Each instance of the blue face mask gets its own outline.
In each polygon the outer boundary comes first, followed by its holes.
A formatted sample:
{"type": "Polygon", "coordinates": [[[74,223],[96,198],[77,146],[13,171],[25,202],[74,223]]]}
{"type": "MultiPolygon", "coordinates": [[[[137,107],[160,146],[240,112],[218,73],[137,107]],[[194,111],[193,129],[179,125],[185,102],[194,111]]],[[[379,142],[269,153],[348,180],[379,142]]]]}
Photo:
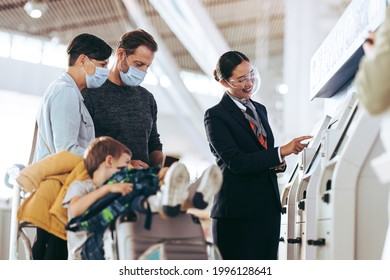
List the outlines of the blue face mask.
{"type": "Polygon", "coordinates": [[[101,67],[96,67],[89,58],[88,59],[95,67],[95,72],[92,76],[88,75],[84,69],[83,67],[83,69],[86,75],[86,82],[87,88],[97,88],[103,85],[107,79],[109,75],[109,69],[101,67]]]}
{"type": "Polygon", "coordinates": [[[136,68],[137,67],[130,66],[129,70],[125,73],[122,72],[122,70],[119,71],[120,77],[123,83],[127,85],[128,86],[138,86],[144,79],[147,73],[143,71],[136,68]]]}

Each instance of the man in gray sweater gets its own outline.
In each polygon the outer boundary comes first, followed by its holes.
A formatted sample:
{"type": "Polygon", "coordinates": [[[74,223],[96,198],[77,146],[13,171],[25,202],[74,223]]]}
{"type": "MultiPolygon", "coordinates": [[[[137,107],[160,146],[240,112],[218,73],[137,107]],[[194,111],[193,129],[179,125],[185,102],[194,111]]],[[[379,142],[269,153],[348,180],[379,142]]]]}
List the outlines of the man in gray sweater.
{"type": "Polygon", "coordinates": [[[123,34],[119,42],[116,52],[116,59],[114,64],[110,71],[108,79],[100,88],[94,89],[87,89],[82,92],[85,104],[94,122],[96,137],[103,136],[109,136],[121,142],[131,149],[133,154],[132,166],[138,166],[145,167],[162,165],[163,161],[162,145],[157,127],[157,104],[152,94],[140,85],[144,78],[148,68],[154,59],[154,55],[158,48],[157,44],[152,36],[140,28],[123,34]]]}

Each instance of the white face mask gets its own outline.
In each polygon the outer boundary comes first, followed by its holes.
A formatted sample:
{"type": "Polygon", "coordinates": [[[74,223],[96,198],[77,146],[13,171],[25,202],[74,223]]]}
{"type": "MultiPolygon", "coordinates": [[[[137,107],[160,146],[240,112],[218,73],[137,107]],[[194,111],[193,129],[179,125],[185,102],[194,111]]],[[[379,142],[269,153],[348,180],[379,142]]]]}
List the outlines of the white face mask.
{"type": "Polygon", "coordinates": [[[88,59],[95,67],[95,72],[92,76],[87,74],[84,68],[82,68],[84,71],[86,75],[86,82],[87,88],[97,88],[103,85],[107,79],[109,75],[109,69],[95,66],[89,58],[88,59]]]}
{"type": "Polygon", "coordinates": [[[129,70],[125,73],[122,72],[122,70],[119,71],[120,77],[123,83],[127,85],[128,86],[138,86],[144,79],[147,73],[143,71],[136,68],[137,67],[130,66],[129,70]]]}

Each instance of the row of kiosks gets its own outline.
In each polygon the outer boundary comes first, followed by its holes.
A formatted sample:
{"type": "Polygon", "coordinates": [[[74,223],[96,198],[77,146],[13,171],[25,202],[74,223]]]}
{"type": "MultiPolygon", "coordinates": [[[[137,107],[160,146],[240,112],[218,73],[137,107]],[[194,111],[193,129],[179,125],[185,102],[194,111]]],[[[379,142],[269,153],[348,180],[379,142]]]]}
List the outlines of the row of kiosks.
{"type": "Polygon", "coordinates": [[[308,145],[299,156],[293,172],[287,184],[283,189],[281,198],[282,202],[281,234],[279,248],[279,259],[312,259],[313,253],[310,247],[306,247],[308,236],[312,238],[316,229],[315,225],[316,212],[317,194],[316,190],[318,182],[322,169],[320,163],[329,158],[329,151],[335,146],[334,142],[337,137],[338,132],[352,116],[351,112],[356,102],[356,97],[351,94],[341,105],[333,117],[326,116],[318,122],[312,134],[314,137],[308,145]],[[324,134],[329,135],[327,143],[324,143],[324,134]]]}
{"type": "Polygon", "coordinates": [[[373,159],[385,151],[379,136],[380,120],[368,115],[359,103],[353,88],[353,78],[357,70],[360,59],[364,54],[361,46],[364,39],[360,34],[377,28],[384,19],[386,2],[378,0],[372,1],[354,0],[314,56],[311,65],[311,98],[332,98],[338,100],[338,109],[330,116],[326,116],[321,122],[320,129],[313,140],[300,156],[293,173],[281,196],[283,211],[281,222],[281,233],[279,251],[279,259],[380,259],[383,249],[388,221],[387,207],[389,186],[379,181],[370,163],[373,159]],[[332,63],[323,63],[330,59],[332,63]],[[353,33],[357,38],[350,38],[353,33]],[[349,25],[352,21],[356,25],[349,25]]]}

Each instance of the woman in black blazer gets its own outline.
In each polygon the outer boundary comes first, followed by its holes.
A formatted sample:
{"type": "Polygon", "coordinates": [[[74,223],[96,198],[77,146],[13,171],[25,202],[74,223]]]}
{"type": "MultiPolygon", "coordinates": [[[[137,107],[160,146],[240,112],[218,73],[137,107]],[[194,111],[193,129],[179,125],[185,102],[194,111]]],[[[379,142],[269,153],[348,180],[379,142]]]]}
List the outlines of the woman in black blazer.
{"type": "Polygon", "coordinates": [[[223,174],[223,184],[220,191],[215,196],[211,213],[214,243],[220,248],[223,259],[277,259],[277,254],[280,231],[281,206],[276,173],[284,171],[286,167],[284,157],[293,153],[298,154],[308,145],[299,142],[312,137],[306,136],[296,138],[286,145],[279,147],[274,147],[274,138],[267,119],[267,112],[265,106],[250,99],[259,80],[256,70],[245,55],[237,51],[229,51],[220,57],[214,72],[214,78],[225,87],[226,91],[219,103],[206,111],[204,120],[206,132],[210,148],[223,174]]]}

